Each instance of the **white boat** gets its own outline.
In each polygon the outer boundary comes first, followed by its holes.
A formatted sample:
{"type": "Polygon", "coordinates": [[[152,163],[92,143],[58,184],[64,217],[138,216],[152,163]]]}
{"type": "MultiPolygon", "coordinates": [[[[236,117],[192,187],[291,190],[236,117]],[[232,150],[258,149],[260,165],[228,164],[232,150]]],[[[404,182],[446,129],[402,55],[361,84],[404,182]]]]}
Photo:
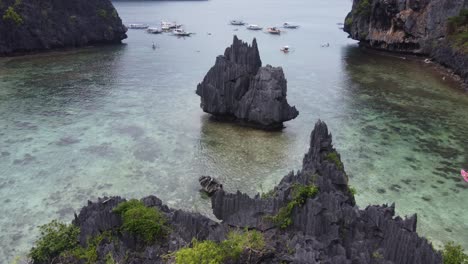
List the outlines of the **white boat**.
{"type": "Polygon", "coordinates": [[[173,35],[181,37],[184,37],[192,35],[194,33],[188,32],[187,32],[184,30],[180,28],[175,29],[173,31],[173,35]]]}
{"type": "Polygon", "coordinates": [[[180,24],[176,24],[178,23],[174,22],[161,21],[161,29],[167,31],[174,29],[180,28],[182,25],[180,24]]]}
{"type": "Polygon", "coordinates": [[[130,29],[146,29],[150,26],[146,24],[129,24],[128,27],[130,29]]]}
{"type": "Polygon", "coordinates": [[[280,50],[285,53],[288,53],[290,51],[290,47],[288,46],[283,46],[280,50]]]}
{"type": "Polygon", "coordinates": [[[163,30],[155,27],[149,27],[147,30],[148,33],[153,34],[158,34],[163,33],[163,30]]]}
{"type": "Polygon", "coordinates": [[[259,26],[254,24],[251,24],[246,27],[246,28],[250,30],[262,30],[262,27],[259,26]]]}
{"type": "Polygon", "coordinates": [[[283,25],[284,28],[295,29],[299,27],[299,25],[288,22],[285,22],[283,25]]]}
{"type": "Polygon", "coordinates": [[[267,32],[271,34],[274,34],[279,35],[281,32],[278,28],[274,27],[269,27],[268,29],[267,27],[267,32]]]}
{"type": "Polygon", "coordinates": [[[236,25],[240,26],[245,25],[245,24],[246,23],[241,20],[231,20],[230,23],[232,25],[236,25]]]}

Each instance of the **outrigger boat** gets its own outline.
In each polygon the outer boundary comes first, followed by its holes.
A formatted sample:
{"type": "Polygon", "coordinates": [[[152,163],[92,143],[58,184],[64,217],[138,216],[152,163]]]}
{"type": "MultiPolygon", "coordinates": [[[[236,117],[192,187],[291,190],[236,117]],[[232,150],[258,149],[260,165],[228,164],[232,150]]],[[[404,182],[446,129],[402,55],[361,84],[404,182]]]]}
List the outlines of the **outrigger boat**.
{"type": "Polygon", "coordinates": [[[161,21],[161,29],[165,31],[169,31],[174,29],[178,29],[179,28],[183,26],[180,24],[175,23],[177,22],[173,22],[161,21]]]}
{"type": "Polygon", "coordinates": [[[299,27],[299,25],[293,24],[289,22],[285,22],[283,25],[284,28],[295,29],[299,27]]]}
{"type": "Polygon", "coordinates": [[[274,27],[269,27],[268,29],[267,27],[267,32],[271,34],[274,34],[279,35],[281,32],[278,28],[274,27]]]}
{"type": "Polygon", "coordinates": [[[159,29],[160,28],[151,27],[147,29],[147,33],[154,34],[158,34],[163,33],[163,30],[159,29]]]}
{"type": "Polygon", "coordinates": [[[240,26],[245,25],[245,24],[246,23],[241,20],[231,20],[230,23],[232,25],[240,26]]]}
{"type": "Polygon", "coordinates": [[[184,30],[180,28],[178,28],[173,30],[173,35],[180,37],[186,37],[191,35],[194,33],[188,32],[187,32],[184,30]]]}
{"type": "Polygon", "coordinates": [[[262,30],[262,27],[259,26],[254,24],[251,24],[246,27],[246,28],[250,30],[262,30]]]}
{"type": "Polygon", "coordinates": [[[146,24],[129,24],[128,27],[130,29],[146,29],[150,26],[146,24]]]}

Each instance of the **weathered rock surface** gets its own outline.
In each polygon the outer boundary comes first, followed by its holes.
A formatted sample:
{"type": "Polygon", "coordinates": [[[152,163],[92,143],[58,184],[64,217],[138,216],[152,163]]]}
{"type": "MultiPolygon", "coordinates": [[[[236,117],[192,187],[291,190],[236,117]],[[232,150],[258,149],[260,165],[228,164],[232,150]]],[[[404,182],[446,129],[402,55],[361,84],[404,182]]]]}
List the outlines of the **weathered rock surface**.
{"type": "Polygon", "coordinates": [[[204,112],[210,113],[214,116],[219,118],[238,121],[242,123],[247,124],[266,129],[275,129],[283,127],[283,122],[293,119],[299,114],[295,107],[290,107],[286,99],[287,84],[283,71],[281,67],[273,67],[269,65],[263,68],[255,38],[251,46],[243,42],[234,36],[233,44],[225,50],[224,56],[217,56],[215,65],[209,70],[202,83],[197,86],[196,92],[201,98],[201,106],[204,112]]]}
{"type": "Polygon", "coordinates": [[[452,69],[468,83],[468,55],[454,47],[448,39],[447,23],[449,18],[458,15],[462,9],[468,9],[468,0],[425,0],[421,1],[415,0],[406,1],[398,0],[354,0],[352,10],[346,18],[344,30],[354,39],[359,40],[361,44],[373,48],[391,51],[428,55],[435,59],[439,63],[452,69]]]}
{"type": "Polygon", "coordinates": [[[126,30],[110,0],[97,0],[91,1],[83,0],[69,1],[47,0],[40,1],[30,0],[1,0],[0,5],[0,56],[47,50],[58,48],[76,47],[99,44],[108,44],[119,43],[126,38],[126,30]],[[5,16],[8,9],[10,16],[5,16]]]}
{"type": "MultiPolygon", "coordinates": [[[[189,244],[192,239],[220,241],[224,239],[229,230],[236,227],[241,228],[257,229],[263,233],[267,244],[265,252],[252,256],[242,256],[237,263],[369,263],[422,264],[443,263],[440,254],[434,250],[427,240],[418,236],[416,229],[416,215],[403,219],[395,215],[394,205],[370,206],[364,209],[359,209],[349,188],[347,176],[332,143],[332,138],[325,123],[318,121],[311,135],[310,147],[304,158],[302,169],[296,173],[292,172],[285,176],[268,197],[250,197],[239,192],[232,194],[220,189],[211,197],[213,212],[223,222],[219,223],[199,214],[170,209],[154,196],[145,197],[141,200],[146,206],[158,208],[166,217],[171,226],[171,231],[169,235],[149,245],[132,236],[118,231],[122,219],[111,210],[124,199],[117,197],[107,198],[88,203],[72,223],[81,228],[80,242],[84,247],[88,238],[110,229],[116,236],[112,239],[105,239],[97,246],[98,263],[105,263],[106,255],[111,254],[116,263],[166,263],[162,256],[189,244]],[[285,229],[278,228],[267,217],[275,214],[292,199],[294,187],[298,185],[314,184],[319,188],[319,192],[315,197],[306,199],[304,205],[294,207],[291,216],[291,225],[285,229]],[[335,153],[338,159],[329,159],[330,153],[335,153]]],[[[61,263],[80,263],[72,258],[63,259],[61,263]]]]}
{"type": "Polygon", "coordinates": [[[199,182],[202,187],[202,190],[211,196],[212,195],[223,188],[221,183],[217,180],[216,179],[209,176],[202,176],[199,178],[199,182]]]}

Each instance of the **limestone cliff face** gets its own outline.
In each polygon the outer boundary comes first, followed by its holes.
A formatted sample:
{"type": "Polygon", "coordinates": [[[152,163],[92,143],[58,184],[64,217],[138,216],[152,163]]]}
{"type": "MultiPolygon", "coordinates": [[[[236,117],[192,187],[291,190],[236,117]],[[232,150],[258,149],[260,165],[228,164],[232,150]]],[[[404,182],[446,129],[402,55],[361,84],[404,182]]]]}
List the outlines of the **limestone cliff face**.
{"type": "Polygon", "coordinates": [[[283,127],[283,122],[293,119],[299,114],[296,108],[289,105],[286,99],[287,87],[287,83],[282,68],[269,66],[263,68],[255,38],[251,46],[241,41],[235,36],[232,45],[225,50],[224,56],[218,56],[215,64],[208,72],[204,79],[197,87],[196,93],[201,97],[201,106],[204,111],[213,115],[219,118],[230,119],[254,126],[266,129],[275,129],[283,127]]]}
{"type": "MultiPolygon", "coordinates": [[[[303,160],[302,169],[296,173],[292,172],[285,176],[269,195],[251,197],[240,192],[234,193],[226,193],[218,183],[211,198],[213,213],[222,222],[216,222],[202,215],[168,208],[156,197],[150,196],[140,200],[148,207],[158,208],[165,216],[170,226],[170,234],[152,243],[145,243],[130,233],[122,232],[122,218],[112,210],[124,199],[117,197],[90,202],[75,217],[73,224],[81,229],[79,241],[84,248],[90,239],[105,232],[112,234],[112,238],[102,240],[96,247],[96,263],[104,264],[109,255],[118,263],[152,264],[157,263],[168,263],[164,256],[190,244],[194,237],[200,240],[220,241],[226,238],[226,234],[233,229],[255,229],[261,232],[265,238],[266,248],[260,252],[245,251],[240,258],[226,263],[250,264],[257,263],[298,263],[317,264],[321,263],[404,264],[441,264],[442,260],[440,253],[434,250],[427,240],[418,236],[416,229],[417,219],[415,215],[405,219],[395,216],[395,205],[369,206],[364,209],[358,208],[348,185],[348,179],[339,155],[333,146],[331,136],[325,123],[318,121],[310,137],[310,147],[303,160]],[[288,207],[294,199],[298,186],[312,186],[318,187],[318,193],[312,197],[304,197],[300,205],[293,206],[290,212],[290,223],[284,228],[278,227],[269,217],[288,207]]],[[[79,259],[60,259],[60,263],[81,263],[79,259]]],[[[199,180],[203,186],[207,186],[206,181],[213,181],[208,177],[203,177],[199,180]]]]}
{"type": "Polygon", "coordinates": [[[119,43],[126,38],[126,30],[110,0],[77,0],[73,1],[51,0],[1,0],[0,5],[0,56],[59,48],[84,46],[89,45],[119,43]]]}
{"type": "Polygon", "coordinates": [[[468,0],[354,0],[352,10],[345,19],[345,25],[344,29],[352,38],[360,41],[362,45],[384,50],[429,55],[436,59],[440,63],[451,68],[468,82],[468,55],[454,47],[448,39],[447,23],[450,17],[458,16],[461,10],[468,8],[468,0]]]}

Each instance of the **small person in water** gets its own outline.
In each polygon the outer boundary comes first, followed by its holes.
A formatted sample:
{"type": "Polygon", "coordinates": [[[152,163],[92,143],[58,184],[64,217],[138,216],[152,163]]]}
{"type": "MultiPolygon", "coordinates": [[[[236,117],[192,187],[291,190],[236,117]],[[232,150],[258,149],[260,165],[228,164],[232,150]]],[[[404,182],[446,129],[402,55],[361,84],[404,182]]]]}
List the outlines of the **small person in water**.
{"type": "Polygon", "coordinates": [[[156,49],[156,46],[153,41],[152,48],[153,50],[156,49]]]}
{"type": "Polygon", "coordinates": [[[466,171],[462,169],[461,171],[461,175],[466,182],[468,182],[468,172],[466,172],[466,171]]]}

